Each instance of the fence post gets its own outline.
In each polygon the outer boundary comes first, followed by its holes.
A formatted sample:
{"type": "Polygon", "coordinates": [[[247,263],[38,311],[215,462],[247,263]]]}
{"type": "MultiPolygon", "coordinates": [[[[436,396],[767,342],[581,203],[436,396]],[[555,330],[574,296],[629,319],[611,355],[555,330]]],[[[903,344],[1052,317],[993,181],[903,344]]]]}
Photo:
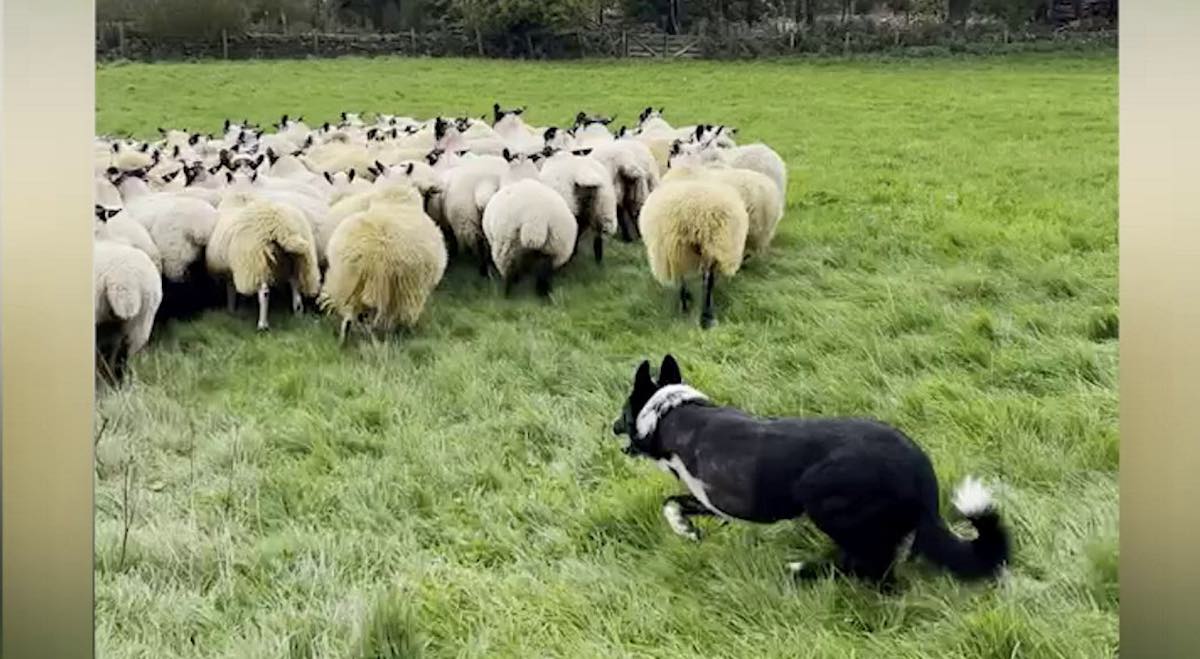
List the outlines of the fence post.
{"type": "Polygon", "coordinates": [[[669,46],[669,34],[664,30],[663,41],[663,50],[660,57],[666,58],[668,56],[669,46]]]}
{"type": "Polygon", "coordinates": [[[415,32],[415,28],[410,27],[411,54],[415,54],[417,49],[417,41],[415,32]]]}
{"type": "Polygon", "coordinates": [[[629,48],[628,33],[626,30],[622,30],[622,56],[628,59],[629,55],[629,48]]]}
{"type": "Polygon", "coordinates": [[[319,43],[318,38],[319,40],[318,32],[314,29],[313,36],[313,51],[314,55],[319,54],[319,43]]]}
{"type": "Polygon", "coordinates": [[[127,57],[126,51],[125,28],[124,23],[118,23],[118,46],[120,55],[123,60],[127,57]]]}
{"type": "Polygon", "coordinates": [[[475,29],[477,46],[478,53],[480,57],[484,57],[484,50],[481,31],[477,28],[475,29]]]}
{"type": "Polygon", "coordinates": [[[222,29],[221,37],[223,57],[226,61],[229,57],[228,46],[228,39],[227,30],[222,29]]]}
{"type": "Polygon", "coordinates": [[[849,30],[847,30],[844,35],[844,44],[843,55],[847,57],[850,53],[850,48],[851,38],[849,30]]]}

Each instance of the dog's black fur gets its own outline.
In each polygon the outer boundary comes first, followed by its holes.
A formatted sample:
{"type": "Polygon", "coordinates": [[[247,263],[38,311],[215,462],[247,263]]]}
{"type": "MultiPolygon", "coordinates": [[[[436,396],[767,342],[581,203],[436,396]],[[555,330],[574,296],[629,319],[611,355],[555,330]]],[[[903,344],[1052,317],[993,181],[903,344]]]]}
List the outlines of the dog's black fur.
{"type": "Polygon", "coordinates": [[[797,573],[802,578],[826,573],[830,566],[889,588],[893,584],[892,567],[904,538],[915,532],[911,555],[920,555],[965,580],[995,577],[1009,559],[1009,535],[992,504],[968,516],[978,535],[974,541],[961,540],[949,530],[940,516],[938,482],[930,461],[922,449],[899,430],[869,419],[755,418],[739,410],[712,404],[705,399],[686,401],[663,412],[648,436],[639,436],[637,416],[660,388],[683,383],[679,366],[670,354],[662,362],[657,383],[651,379],[649,362],[643,361],[636,371],[631,394],[613,428],[613,434],[630,436],[625,453],[657,460],[681,480],[698,479],[709,506],[695,492],[664,501],[691,531],[688,537],[699,538],[687,518],[697,515],[716,515],[758,523],[771,523],[806,515],[837,544],[840,553],[835,563],[816,562],[797,573]]]}

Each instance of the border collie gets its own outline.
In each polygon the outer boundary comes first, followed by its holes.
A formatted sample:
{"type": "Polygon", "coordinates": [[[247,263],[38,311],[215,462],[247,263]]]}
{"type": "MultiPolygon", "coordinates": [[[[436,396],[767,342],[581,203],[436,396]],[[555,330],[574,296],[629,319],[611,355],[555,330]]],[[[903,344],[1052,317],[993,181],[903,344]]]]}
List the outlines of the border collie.
{"type": "Polygon", "coordinates": [[[895,584],[892,569],[901,546],[912,535],[911,557],[919,555],[966,581],[997,576],[1009,560],[1009,536],[987,490],[977,481],[968,477],[955,492],[953,504],[973,524],[978,536],[971,542],[951,533],[940,516],[938,482],[929,458],[917,444],[893,427],[868,419],[755,418],[739,410],[712,404],[704,394],[683,383],[680,368],[671,354],[664,357],[657,382],[652,381],[649,362],[643,361],[635,372],[632,392],[613,428],[614,435],[628,435],[627,455],[649,458],[684,483],[690,493],[666,498],[661,511],[674,532],[695,541],[700,536],[690,517],[709,516],[767,524],[806,515],[838,545],[837,560],[789,564],[797,578],[807,579],[837,571],[889,588],[895,584]]]}

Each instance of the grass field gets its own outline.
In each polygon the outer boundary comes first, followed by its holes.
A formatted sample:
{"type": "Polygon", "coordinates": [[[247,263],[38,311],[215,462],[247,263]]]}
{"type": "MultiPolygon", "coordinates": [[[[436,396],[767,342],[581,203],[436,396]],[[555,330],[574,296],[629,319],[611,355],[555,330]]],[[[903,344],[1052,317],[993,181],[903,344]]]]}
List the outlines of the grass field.
{"type": "Polygon", "coordinates": [[[527,105],[531,123],[563,123],[585,108],[633,120],[645,104],[663,105],[673,122],[719,121],[738,125],[742,142],[763,140],[778,150],[792,169],[787,214],[770,254],[718,286],[718,327],[706,333],[677,313],[675,294],[652,281],[640,245],[613,245],[602,268],[584,258],[566,269],[549,306],[525,290],[509,301],[465,264],[451,266],[417,331],[398,341],[337,349],[333,320],[277,314],[271,334],[256,334],[251,309],[169,326],[135,362],[135,385],[100,397],[97,412],[110,423],[97,448],[96,594],[98,651],[105,657],[1081,657],[1116,656],[1118,644],[1117,544],[1117,59],[1105,56],[878,62],[716,63],[530,63],[384,59],[295,62],[106,66],[97,70],[97,130],[153,137],[159,124],[215,131],[226,116],[269,123],[285,112],[318,122],[342,110],[483,115],[493,102],[527,105]],[[902,567],[903,595],[888,598],[845,580],[793,585],[782,564],[823,551],[827,540],[805,521],[770,526],[702,524],[707,538],[694,545],[672,534],[659,514],[660,499],[683,489],[650,464],[625,458],[610,430],[639,359],[678,356],[686,378],[715,399],[764,415],[868,414],[901,426],[929,450],[946,492],[968,472],[993,479],[1015,539],[1015,563],[999,586],[963,586],[920,562],[902,567]]]}

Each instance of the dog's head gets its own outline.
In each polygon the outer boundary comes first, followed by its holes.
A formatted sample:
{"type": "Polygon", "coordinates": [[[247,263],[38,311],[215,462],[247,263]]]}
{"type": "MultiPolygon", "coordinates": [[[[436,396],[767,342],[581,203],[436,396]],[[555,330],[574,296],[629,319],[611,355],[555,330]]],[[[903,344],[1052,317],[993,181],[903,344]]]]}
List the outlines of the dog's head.
{"type": "Polygon", "coordinates": [[[637,426],[637,419],[644,406],[658,390],[669,385],[682,384],[682,375],[678,364],[673,356],[669,354],[664,357],[659,370],[658,382],[653,381],[650,372],[650,363],[643,360],[634,373],[632,389],[618,417],[613,424],[612,429],[615,436],[627,435],[630,443],[623,449],[626,454],[635,455],[646,452],[641,442],[647,438],[638,437],[637,426]]]}

